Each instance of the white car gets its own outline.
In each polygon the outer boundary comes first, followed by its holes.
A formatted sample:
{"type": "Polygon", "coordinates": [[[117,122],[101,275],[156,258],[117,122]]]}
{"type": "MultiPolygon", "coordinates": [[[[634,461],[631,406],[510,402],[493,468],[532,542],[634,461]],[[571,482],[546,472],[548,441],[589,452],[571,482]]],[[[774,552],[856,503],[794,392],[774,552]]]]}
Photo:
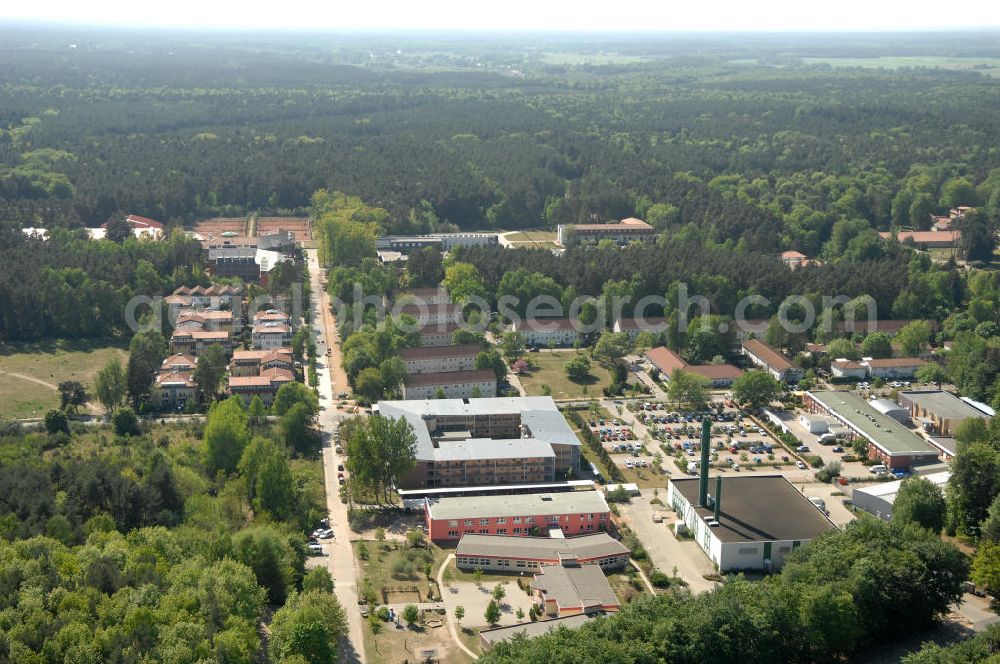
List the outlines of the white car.
{"type": "Polygon", "coordinates": [[[796,466],[801,470],[805,470],[807,467],[805,463],[801,461],[796,461],[796,466]]]}
{"type": "Polygon", "coordinates": [[[308,542],[308,549],[310,553],[316,553],[321,554],[323,553],[323,549],[322,545],[316,542],[308,542]]]}
{"type": "Polygon", "coordinates": [[[334,537],[334,533],[332,529],[324,529],[316,536],[320,539],[330,539],[334,537]]]}

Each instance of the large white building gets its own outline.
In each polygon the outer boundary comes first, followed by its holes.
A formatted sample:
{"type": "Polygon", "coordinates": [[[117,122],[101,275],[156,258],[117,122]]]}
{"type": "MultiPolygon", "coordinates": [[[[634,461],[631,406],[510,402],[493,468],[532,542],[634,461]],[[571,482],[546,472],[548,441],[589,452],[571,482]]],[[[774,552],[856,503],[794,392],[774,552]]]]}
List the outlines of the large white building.
{"type": "MultiPolygon", "coordinates": [[[[902,480],[897,480],[854,489],[851,496],[852,505],[858,509],[862,509],[880,518],[887,520],[891,519],[894,502],[902,485],[902,480]]],[[[927,475],[923,477],[944,491],[951,473],[944,471],[927,475]]]]}
{"type": "Polygon", "coordinates": [[[753,476],[718,476],[708,479],[708,490],[705,502],[699,499],[699,478],[668,479],[667,501],[693,535],[694,539],[721,572],[744,570],[776,571],[782,567],[787,556],[797,547],[834,528],[834,523],[781,475],[753,476]]]}
{"type": "Polygon", "coordinates": [[[400,489],[483,486],[552,482],[568,471],[578,472],[580,467],[580,442],[550,397],[506,397],[498,398],[437,399],[382,401],[375,405],[373,412],[386,417],[406,419],[416,435],[416,467],[401,483],[400,489]]]}

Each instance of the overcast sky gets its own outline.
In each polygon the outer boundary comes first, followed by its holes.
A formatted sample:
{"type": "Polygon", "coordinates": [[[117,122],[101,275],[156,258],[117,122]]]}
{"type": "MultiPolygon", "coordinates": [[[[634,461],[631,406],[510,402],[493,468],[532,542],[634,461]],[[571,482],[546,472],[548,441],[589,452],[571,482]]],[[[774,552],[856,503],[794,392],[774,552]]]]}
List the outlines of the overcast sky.
{"type": "Polygon", "coordinates": [[[0,19],[37,20],[91,24],[177,27],[365,30],[436,29],[612,31],[632,30],[655,31],[684,30],[713,31],[814,31],[935,29],[1000,27],[1000,0],[840,0],[831,3],[800,0],[507,0],[486,3],[467,0],[171,0],[150,3],[140,0],[50,0],[39,2],[0,1],[0,19]]]}

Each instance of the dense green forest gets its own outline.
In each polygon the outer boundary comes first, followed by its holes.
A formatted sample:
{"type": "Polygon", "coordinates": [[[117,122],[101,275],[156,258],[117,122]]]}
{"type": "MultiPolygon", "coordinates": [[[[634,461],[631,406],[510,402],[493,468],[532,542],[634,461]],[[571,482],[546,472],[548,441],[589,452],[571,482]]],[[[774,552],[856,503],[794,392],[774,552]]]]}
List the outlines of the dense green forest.
{"type": "Polygon", "coordinates": [[[913,36],[742,38],[659,36],[599,41],[529,36],[500,39],[324,36],[252,37],[128,33],[43,33],[7,28],[0,41],[0,217],[23,225],[97,225],[118,209],[178,223],[225,212],[306,210],[312,193],[322,187],[338,189],[389,211],[387,230],[420,230],[438,221],[471,227],[536,227],[592,217],[650,216],[659,224],[698,222],[718,241],[743,238],[756,249],[793,245],[814,256],[839,220],[862,220],[877,228],[909,224],[914,198],[927,193],[915,210],[991,202],[1000,184],[997,109],[1000,89],[990,71],[919,68],[900,70],[842,68],[810,63],[808,58],[943,54],[975,62],[999,54],[989,34],[917,39],[913,36]]]}
{"type": "Polygon", "coordinates": [[[315,447],[303,452],[288,444],[286,427],[273,427],[248,414],[238,398],[214,404],[205,424],[157,425],[152,423],[122,434],[100,427],[50,427],[51,431],[27,433],[8,423],[0,431],[0,661],[27,664],[51,662],[157,662],[176,664],[212,661],[250,664],[261,660],[265,647],[272,662],[332,662],[337,641],[345,628],[344,612],[332,594],[332,581],[324,566],[307,572],[305,534],[325,513],[321,466],[315,447]],[[269,625],[266,641],[260,629],[265,620],[269,625]]]}

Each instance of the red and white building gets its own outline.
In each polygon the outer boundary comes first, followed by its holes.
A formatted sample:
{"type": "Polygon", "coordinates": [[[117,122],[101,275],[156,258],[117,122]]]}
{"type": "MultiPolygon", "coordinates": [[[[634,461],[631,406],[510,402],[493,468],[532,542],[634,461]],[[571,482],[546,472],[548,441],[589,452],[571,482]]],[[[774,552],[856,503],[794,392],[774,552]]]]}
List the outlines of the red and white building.
{"type": "Polygon", "coordinates": [[[610,509],[602,494],[596,491],[572,491],[559,493],[474,496],[425,499],[425,517],[430,538],[435,541],[459,540],[464,534],[519,536],[537,536],[558,529],[565,537],[605,532],[610,526],[610,509]]]}

